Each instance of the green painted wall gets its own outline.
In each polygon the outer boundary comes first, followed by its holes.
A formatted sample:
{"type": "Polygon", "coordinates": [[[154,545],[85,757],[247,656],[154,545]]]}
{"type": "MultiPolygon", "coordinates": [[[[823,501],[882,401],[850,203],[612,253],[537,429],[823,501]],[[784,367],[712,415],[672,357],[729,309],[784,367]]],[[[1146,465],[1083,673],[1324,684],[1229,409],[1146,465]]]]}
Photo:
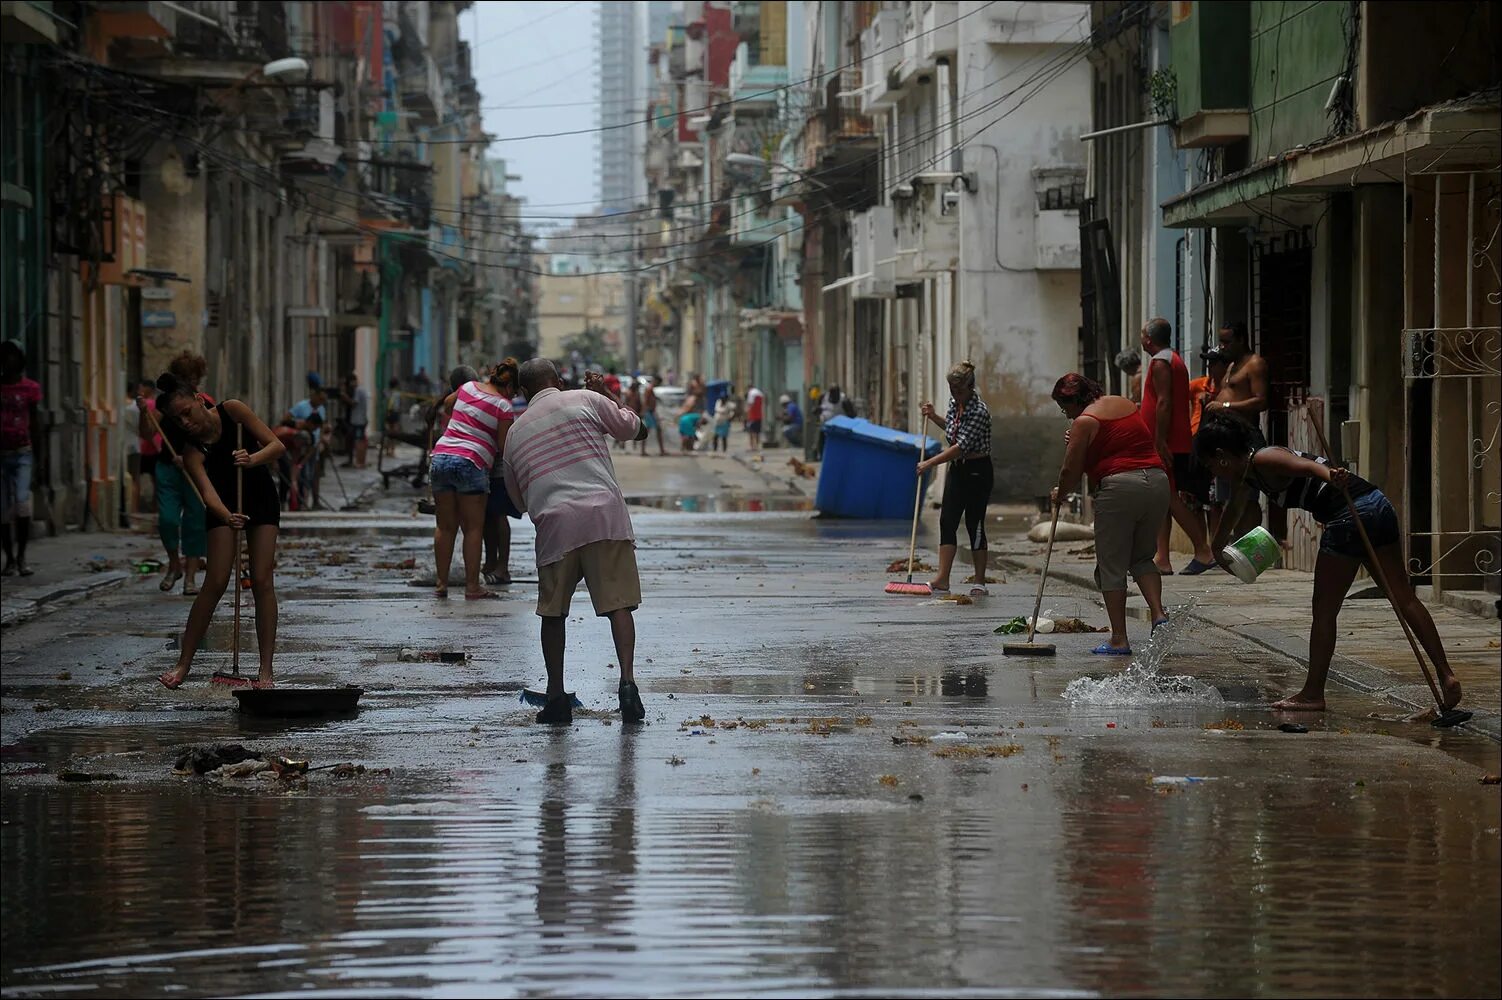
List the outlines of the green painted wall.
{"type": "Polygon", "coordinates": [[[1329,135],[1332,121],[1324,109],[1333,81],[1342,73],[1346,58],[1351,5],[1343,0],[1268,0],[1251,4],[1251,149],[1253,162],[1329,135]]]}
{"type": "Polygon", "coordinates": [[[1204,110],[1245,109],[1248,101],[1248,27],[1250,3],[1245,0],[1220,0],[1216,2],[1195,2],[1191,16],[1170,27],[1171,57],[1177,83],[1176,101],[1178,114],[1185,119],[1204,110]]]}

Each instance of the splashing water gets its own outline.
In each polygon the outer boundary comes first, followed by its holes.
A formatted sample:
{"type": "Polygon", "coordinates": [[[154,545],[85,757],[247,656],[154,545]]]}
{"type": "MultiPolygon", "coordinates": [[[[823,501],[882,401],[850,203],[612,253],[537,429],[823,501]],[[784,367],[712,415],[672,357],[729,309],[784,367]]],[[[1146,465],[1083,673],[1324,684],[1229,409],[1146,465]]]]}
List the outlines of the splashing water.
{"type": "Polygon", "coordinates": [[[1220,692],[1212,686],[1189,676],[1162,674],[1162,665],[1183,631],[1188,614],[1195,605],[1191,604],[1171,610],[1168,623],[1160,627],[1134,657],[1127,670],[1103,678],[1081,677],[1070,682],[1063,691],[1063,698],[1072,706],[1139,707],[1183,703],[1214,704],[1223,702],[1220,692]]]}

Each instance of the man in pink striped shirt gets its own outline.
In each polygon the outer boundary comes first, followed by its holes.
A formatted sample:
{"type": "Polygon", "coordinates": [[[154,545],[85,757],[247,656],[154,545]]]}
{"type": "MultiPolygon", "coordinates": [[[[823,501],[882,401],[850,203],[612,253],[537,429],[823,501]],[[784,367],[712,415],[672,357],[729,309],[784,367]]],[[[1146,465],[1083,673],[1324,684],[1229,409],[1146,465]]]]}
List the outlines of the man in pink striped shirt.
{"type": "Polygon", "coordinates": [[[537,613],[542,618],[541,641],[548,676],[547,703],[537,717],[539,723],[571,724],[571,700],[564,690],[563,673],[567,617],[573,593],[581,579],[586,583],[597,617],[609,617],[620,667],[619,704],[624,721],[639,722],[646,716],[634,678],[634,611],[641,599],[631,520],[613,469],[606,438],[624,441],[645,440],[646,431],[640,418],[609,393],[599,372],[586,375],[587,391],[563,391],[556,367],[546,359],[532,359],[521,366],[518,380],[529,405],[509,431],[503,462],[506,487],[517,509],[529,514],[535,526],[539,589],[537,613]]]}

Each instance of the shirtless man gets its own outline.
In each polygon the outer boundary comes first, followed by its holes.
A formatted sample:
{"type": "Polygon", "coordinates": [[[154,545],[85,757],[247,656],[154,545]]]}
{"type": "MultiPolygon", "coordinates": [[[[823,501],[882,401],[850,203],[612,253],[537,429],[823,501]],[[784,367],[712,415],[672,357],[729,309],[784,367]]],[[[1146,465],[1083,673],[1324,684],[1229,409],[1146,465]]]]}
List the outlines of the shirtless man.
{"type": "MultiPolygon", "coordinates": [[[[1221,354],[1228,359],[1229,365],[1214,399],[1205,406],[1205,414],[1217,410],[1225,410],[1235,413],[1253,424],[1259,423],[1259,415],[1269,409],[1268,368],[1266,360],[1251,350],[1246,325],[1239,321],[1229,321],[1222,324],[1218,332],[1221,354]]],[[[1241,524],[1234,527],[1237,538],[1260,521],[1260,512],[1256,504],[1249,504],[1241,524]]],[[[1232,484],[1217,477],[1212,493],[1212,500],[1223,506],[1229,499],[1232,484]]],[[[1218,523],[1211,526],[1212,532],[1218,527],[1218,523]]]]}
{"type": "Polygon", "coordinates": [[[1228,358],[1228,369],[1210,409],[1223,409],[1232,411],[1252,422],[1257,422],[1257,416],[1268,409],[1268,372],[1266,360],[1250,349],[1245,323],[1234,321],[1222,325],[1218,333],[1221,352],[1228,358]]]}
{"type": "MultiPolygon", "coordinates": [[[[648,378],[642,390],[641,403],[641,422],[649,433],[655,432],[660,455],[666,456],[663,433],[657,409],[658,403],[655,392],[655,386],[661,383],[661,377],[655,375],[648,378]]],[[[647,453],[647,437],[641,439],[641,453],[644,458],[647,453]]]]}

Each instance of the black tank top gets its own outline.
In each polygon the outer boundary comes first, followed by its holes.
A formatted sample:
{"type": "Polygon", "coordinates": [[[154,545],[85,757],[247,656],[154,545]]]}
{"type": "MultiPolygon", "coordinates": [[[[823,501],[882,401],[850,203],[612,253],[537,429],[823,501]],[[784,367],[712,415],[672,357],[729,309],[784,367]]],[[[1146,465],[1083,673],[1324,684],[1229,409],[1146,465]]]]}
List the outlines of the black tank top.
{"type": "MultiPolygon", "coordinates": [[[[1265,480],[1253,461],[1248,465],[1247,482],[1285,509],[1299,509],[1307,511],[1319,522],[1324,524],[1346,513],[1345,501],[1339,489],[1322,479],[1302,476],[1292,478],[1288,484],[1280,488],[1273,486],[1265,480]]],[[[1376,486],[1354,474],[1348,474],[1347,490],[1353,500],[1376,490],[1376,486]]],[[[1331,464],[1326,458],[1291,449],[1283,448],[1295,455],[1327,467],[1331,464]]]]}

